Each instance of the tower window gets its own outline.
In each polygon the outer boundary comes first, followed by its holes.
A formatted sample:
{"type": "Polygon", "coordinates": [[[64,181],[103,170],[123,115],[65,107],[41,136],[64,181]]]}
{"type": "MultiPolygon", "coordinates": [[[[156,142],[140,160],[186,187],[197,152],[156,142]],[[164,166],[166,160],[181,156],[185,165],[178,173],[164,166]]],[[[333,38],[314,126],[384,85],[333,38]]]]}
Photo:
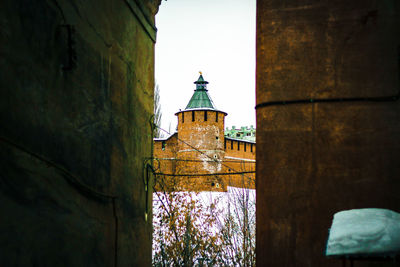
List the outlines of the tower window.
{"type": "Polygon", "coordinates": [[[253,152],[253,144],[251,144],[251,152],[253,152]]]}
{"type": "Polygon", "coordinates": [[[166,145],[165,141],[162,141],[162,150],[165,150],[166,145]]]}
{"type": "Polygon", "coordinates": [[[195,121],[195,111],[192,111],[192,122],[195,121]]]}
{"type": "Polygon", "coordinates": [[[224,149],[226,149],[226,139],[224,139],[224,149]]]}
{"type": "Polygon", "coordinates": [[[214,121],[218,122],[218,115],[219,115],[217,111],[216,114],[216,120],[214,121]]]}
{"type": "Polygon", "coordinates": [[[207,111],[204,111],[204,121],[207,121],[207,111]]]}
{"type": "Polygon", "coordinates": [[[244,143],[244,150],[246,153],[246,143],[244,143]]]}
{"type": "Polygon", "coordinates": [[[240,142],[238,142],[238,152],[240,149],[240,142]]]}
{"type": "Polygon", "coordinates": [[[233,140],[231,140],[231,150],[233,150],[233,140]]]}
{"type": "Polygon", "coordinates": [[[182,123],[184,123],[184,112],[182,112],[182,123]]]}

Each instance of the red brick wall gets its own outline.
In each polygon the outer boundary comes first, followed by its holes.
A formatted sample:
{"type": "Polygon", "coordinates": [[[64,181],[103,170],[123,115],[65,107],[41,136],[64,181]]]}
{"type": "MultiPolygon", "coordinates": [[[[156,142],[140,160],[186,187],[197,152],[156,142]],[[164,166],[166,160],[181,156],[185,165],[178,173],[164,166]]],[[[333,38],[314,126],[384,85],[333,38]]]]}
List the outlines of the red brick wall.
{"type": "MultiPolygon", "coordinates": [[[[224,130],[224,121],[225,113],[208,110],[191,110],[178,113],[178,131],[180,138],[192,146],[196,147],[197,149],[214,150],[223,150],[224,130]],[[204,113],[207,112],[207,121],[205,121],[204,113]],[[218,122],[216,122],[216,116],[218,113],[218,122]],[[192,121],[192,116],[194,112],[194,121],[192,121]]],[[[192,148],[181,142],[179,144],[179,151],[187,150],[192,148]]]]}
{"type": "Polygon", "coordinates": [[[177,113],[178,119],[178,133],[166,140],[164,150],[162,148],[162,141],[159,140],[155,141],[154,149],[155,165],[159,173],[179,175],[184,175],[188,174],[191,176],[170,176],[158,175],[158,182],[163,181],[166,186],[175,187],[171,190],[183,189],[188,190],[211,191],[226,191],[227,186],[246,187],[255,188],[255,173],[235,174],[244,172],[255,171],[255,144],[253,144],[253,151],[251,151],[251,143],[243,141],[232,140],[233,144],[233,149],[231,149],[231,140],[227,140],[225,150],[224,125],[224,118],[226,113],[210,110],[186,110],[177,113]],[[223,173],[234,173],[231,175],[207,175],[210,174],[221,174],[223,173]],[[207,120],[205,121],[205,111],[207,112],[207,120]],[[246,143],[246,151],[243,150],[246,143]],[[194,120],[192,117],[194,112],[194,120]]]}

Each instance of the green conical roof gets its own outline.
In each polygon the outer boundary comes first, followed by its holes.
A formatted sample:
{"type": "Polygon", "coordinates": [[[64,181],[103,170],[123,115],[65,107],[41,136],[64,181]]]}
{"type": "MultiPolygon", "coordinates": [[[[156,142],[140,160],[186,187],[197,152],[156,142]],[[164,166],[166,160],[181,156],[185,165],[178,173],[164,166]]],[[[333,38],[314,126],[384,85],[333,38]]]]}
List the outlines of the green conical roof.
{"type": "Polygon", "coordinates": [[[198,80],[194,82],[196,85],[196,89],[187,106],[186,105],[186,109],[208,108],[215,109],[214,103],[213,102],[207,92],[207,86],[208,82],[204,80],[204,79],[201,73],[198,79],[198,80]]]}

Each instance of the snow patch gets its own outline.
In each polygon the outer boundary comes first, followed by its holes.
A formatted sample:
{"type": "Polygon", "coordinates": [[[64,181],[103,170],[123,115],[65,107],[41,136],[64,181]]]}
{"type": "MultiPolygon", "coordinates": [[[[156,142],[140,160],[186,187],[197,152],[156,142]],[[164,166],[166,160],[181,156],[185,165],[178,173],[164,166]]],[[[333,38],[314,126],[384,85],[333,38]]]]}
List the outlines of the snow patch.
{"type": "Polygon", "coordinates": [[[326,251],[326,256],[336,256],[353,254],[364,255],[372,254],[375,255],[393,255],[400,252],[400,214],[386,209],[369,208],[367,209],[357,209],[342,211],[335,214],[333,220],[328,239],[326,251]]]}

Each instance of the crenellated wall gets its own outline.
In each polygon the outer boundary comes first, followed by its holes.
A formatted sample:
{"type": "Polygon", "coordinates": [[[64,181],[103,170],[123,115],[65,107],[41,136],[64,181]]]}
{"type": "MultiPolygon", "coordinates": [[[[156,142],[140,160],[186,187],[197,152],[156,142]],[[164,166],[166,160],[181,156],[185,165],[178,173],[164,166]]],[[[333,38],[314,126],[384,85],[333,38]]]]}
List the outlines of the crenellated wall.
{"type": "MultiPolygon", "coordinates": [[[[157,159],[153,162],[159,173],[170,174],[169,176],[158,175],[158,183],[162,185],[165,183],[165,188],[169,187],[175,190],[226,191],[228,186],[255,188],[255,143],[241,140],[231,139],[227,140],[224,136],[224,118],[227,114],[223,112],[209,109],[191,109],[177,112],[178,122],[178,131],[170,137],[166,139],[155,139],[154,144],[154,157],[157,159]],[[230,144],[231,142],[235,144],[234,150],[229,148],[226,144],[230,144]],[[244,144],[246,144],[246,151],[244,151],[244,144]],[[239,143],[240,150],[237,149],[239,143]]],[[[158,185],[156,190],[163,190],[158,185]]]]}
{"type": "Polygon", "coordinates": [[[250,158],[254,158],[255,160],[256,148],[256,143],[254,142],[243,140],[226,137],[225,137],[224,141],[225,157],[241,158],[245,159],[250,158]]]}
{"type": "MultiPolygon", "coordinates": [[[[187,110],[176,113],[178,120],[178,130],[180,138],[185,141],[190,145],[202,150],[214,150],[219,151],[223,150],[224,128],[224,122],[226,113],[219,111],[203,109],[205,110],[187,110]]],[[[179,145],[179,152],[184,153],[188,150],[192,150],[192,148],[186,144],[181,142],[179,145]]]]}

